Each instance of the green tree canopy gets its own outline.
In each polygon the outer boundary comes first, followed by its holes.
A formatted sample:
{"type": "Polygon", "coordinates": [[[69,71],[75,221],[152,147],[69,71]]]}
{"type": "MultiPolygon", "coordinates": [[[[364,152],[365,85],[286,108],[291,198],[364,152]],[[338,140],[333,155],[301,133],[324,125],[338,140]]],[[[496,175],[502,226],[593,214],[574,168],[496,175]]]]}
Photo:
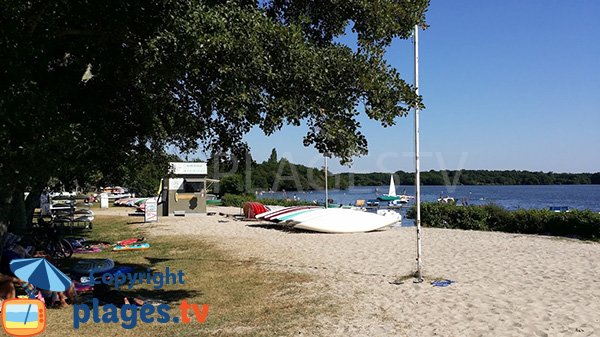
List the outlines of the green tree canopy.
{"type": "Polygon", "coordinates": [[[388,126],[421,101],[414,91],[384,59],[385,49],[394,38],[408,38],[414,25],[423,23],[429,0],[353,0],[335,1],[278,0],[266,1],[131,0],[102,2],[84,0],[30,1],[7,0],[0,3],[0,121],[0,151],[3,155],[0,165],[1,193],[18,196],[27,188],[41,189],[52,175],[66,181],[88,182],[90,172],[119,177],[139,154],[161,153],[169,143],[186,152],[201,147],[210,151],[246,151],[242,136],[256,125],[269,135],[287,124],[309,126],[303,144],[348,161],[367,152],[367,141],[359,129],[357,106],[362,103],[368,116],[388,126]],[[349,24],[359,38],[356,52],[335,40],[345,32],[349,24]]]}

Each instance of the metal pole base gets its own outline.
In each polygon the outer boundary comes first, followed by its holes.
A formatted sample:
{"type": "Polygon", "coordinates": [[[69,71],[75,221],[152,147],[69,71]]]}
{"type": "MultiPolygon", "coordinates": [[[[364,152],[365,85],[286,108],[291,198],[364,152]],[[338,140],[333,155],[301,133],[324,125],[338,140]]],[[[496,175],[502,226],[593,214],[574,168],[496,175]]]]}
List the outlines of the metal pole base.
{"type": "Polygon", "coordinates": [[[420,271],[416,271],[414,277],[416,278],[413,281],[413,283],[422,283],[424,280],[420,271]]]}

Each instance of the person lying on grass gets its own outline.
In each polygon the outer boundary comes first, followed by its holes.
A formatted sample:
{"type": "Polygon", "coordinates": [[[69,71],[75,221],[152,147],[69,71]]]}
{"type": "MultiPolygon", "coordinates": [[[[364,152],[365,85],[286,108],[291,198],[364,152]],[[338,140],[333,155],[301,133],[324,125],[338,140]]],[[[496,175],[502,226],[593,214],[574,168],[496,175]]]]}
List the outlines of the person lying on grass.
{"type": "Polygon", "coordinates": [[[23,282],[17,278],[13,276],[8,275],[0,274],[0,301],[7,299],[12,299],[16,297],[16,290],[15,285],[23,282]]]}

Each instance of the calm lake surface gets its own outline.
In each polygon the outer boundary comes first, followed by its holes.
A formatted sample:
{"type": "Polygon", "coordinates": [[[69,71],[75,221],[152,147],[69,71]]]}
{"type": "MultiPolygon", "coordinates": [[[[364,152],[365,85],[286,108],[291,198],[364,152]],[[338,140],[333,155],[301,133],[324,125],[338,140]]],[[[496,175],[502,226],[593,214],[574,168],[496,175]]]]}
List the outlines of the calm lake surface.
{"type": "MultiPolygon", "coordinates": [[[[457,186],[423,186],[421,190],[421,197],[423,202],[435,202],[441,196],[451,196],[459,203],[465,201],[472,205],[496,204],[510,210],[522,208],[527,209],[541,209],[553,206],[567,206],[572,209],[582,210],[587,209],[600,213],[600,185],[553,185],[485,186],[459,185],[457,186]]],[[[329,196],[335,203],[354,204],[359,198],[364,200],[374,199],[379,195],[387,192],[389,186],[362,186],[360,187],[352,187],[347,190],[329,190],[329,196]]],[[[322,191],[290,192],[286,194],[288,198],[296,197],[302,200],[323,202],[326,193],[322,191]]],[[[397,194],[401,194],[405,189],[407,195],[415,195],[415,186],[396,186],[397,194]]],[[[262,197],[284,198],[284,194],[280,192],[274,193],[264,193],[262,197]]],[[[400,211],[404,217],[407,207],[413,206],[411,202],[400,211]]],[[[410,225],[413,222],[403,220],[403,226],[410,225]]]]}

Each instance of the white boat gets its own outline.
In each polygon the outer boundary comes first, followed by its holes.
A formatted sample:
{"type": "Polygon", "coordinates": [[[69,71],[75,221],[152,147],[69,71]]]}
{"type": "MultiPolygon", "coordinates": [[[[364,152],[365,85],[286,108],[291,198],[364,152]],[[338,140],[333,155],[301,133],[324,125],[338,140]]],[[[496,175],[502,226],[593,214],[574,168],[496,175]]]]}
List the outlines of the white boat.
{"type": "Polygon", "coordinates": [[[286,224],[293,225],[305,221],[312,219],[312,218],[320,216],[324,214],[330,214],[343,211],[352,211],[347,209],[337,208],[328,208],[326,209],[318,209],[311,212],[306,212],[294,214],[294,215],[283,220],[286,224]],[[324,213],[327,209],[328,213],[324,213]]]}
{"type": "Polygon", "coordinates": [[[54,192],[50,193],[50,197],[53,198],[59,199],[62,198],[72,198],[76,197],[77,193],[75,192],[69,192],[64,191],[60,192],[54,192]]]}
{"type": "Polygon", "coordinates": [[[413,199],[414,197],[406,195],[400,195],[398,200],[392,200],[388,202],[388,206],[401,206],[408,203],[410,199],[413,199]]]}
{"type": "Polygon", "coordinates": [[[270,210],[266,212],[259,214],[258,213],[255,217],[256,219],[260,219],[273,214],[286,208],[287,207],[275,206],[267,206],[270,210]]]}
{"type": "Polygon", "coordinates": [[[409,202],[410,200],[415,198],[414,196],[408,195],[406,193],[406,189],[404,189],[402,193],[399,197],[399,202],[404,204],[409,202]]]}
{"type": "Polygon", "coordinates": [[[107,196],[109,200],[116,200],[126,198],[131,198],[132,196],[132,194],[128,193],[108,193],[107,196]]]}
{"type": "Polygon", "coordinates": [[[439,203],[447,203],[447,204],[451,203],[455,203],[455,199],[452,197],[448,196],[444,196],[437,199],[439,203]]]}
{"type": "Polygon", "coordinates": [[[323,209],[323,208],[318,207],[320,208],[311,208],[299,209],[283,214],[276,216],[271,218],[271,221],[275,221],[279,222],[288,220],[301,214],[306,213],[312,212],[316,210],[323,209]]]}
{"type": "Polygon", "coordinates": [[[315,206],[298,206],[284,207],[280,207],[276,206],[276,207],[269,211],[256,215],[257,220],[258,219],[273,220],[278,216],[299,210],[300,210],[317,207],[315,206]]]}
{"type": "Polygon", "coordinates": [[[293,225],[294,228],[327,233],[356,233],[373,231],[388,227],[398,222],[398,218],[394,216],[383,215],[347,209],[322,209],[300,214],[286,221],[287,224],[293,225]]]}
{"type": "Polygon", "coordinates": [[[397,222],[401,222],[402,216],[401,218],[401,214],[396,211],[389,209],[381,209],[376,211],[377,214],[383,216],[391,217],[397,220],[397,222]]]}

